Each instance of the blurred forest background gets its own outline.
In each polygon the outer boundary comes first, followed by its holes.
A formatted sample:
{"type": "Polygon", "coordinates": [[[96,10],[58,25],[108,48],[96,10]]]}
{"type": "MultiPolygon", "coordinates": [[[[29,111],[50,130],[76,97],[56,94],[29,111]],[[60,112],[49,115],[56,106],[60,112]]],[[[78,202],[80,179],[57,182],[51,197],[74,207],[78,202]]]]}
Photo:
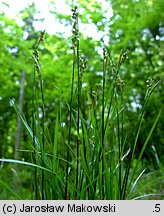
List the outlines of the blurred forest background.
{"type": "MultiPolygon", "coordinates": [[[[121,50],[126,51],[128,58],[124,63],[121,70],[121,76],[124,83],[124,87],[125,121],[124,125],[127,135],[126,140],[127,146],[130,141],[147,88],[151,85],[164,77],[164,0],[105,0],[99,1],[93,0],[79,0],[77,4],[79,13],[80,48],[82,57],[87,60],[87,67],[85,70],[82,87],[84,91],[92,92],[96,88],[96,84],[100,82],[102,78],[102,65],[100,64],[104,47],[109,51],[113,61],[117,62],[121,50]],[[87,34],[88,29],[93,30],[94,34],[87,34]]],[[[15,19],[10,18],[3,12],[2,7],[10,9],[10,4],[5,0],[0,2],[0,117],[0,159],[13,159],[31,162],[31,157],[29,153],[30,145],[30,139],[26,130],[21,124],[13,105],[17,107],[20,113],[24,115],[29,125],[31,125],[32,117],[33,61],[31,57],[34,47],[39,35],[38,31],[35,27],[39,23],[44,23],[42,15],[34,3],[28,5],[21,11],[17,15],[15,19]]],[[[45,110],[45,123],[49,130],[49,135],[53,140],[56,115],[61,108],[61,100],[62,102],[62,109],[66,114],[62,118],[61,125],[65,133],[61,134],[61,139],[66,139],[68,131],[67,101],[70,101],[70,96],[72,65],[72,44],[70,30],[72,27],[71,10],[75,1],[67,0],[65,2],[71,13],[66,14],[63,7],[63,13],[58,11],[55,3],[56,1],[49,0],[49,10],[54,17],[55,21],[62,24],[66,30],[60,33],[52,23],[51,29],[55,29],[56,33],[52,34],[45,33],[45,39],[40,48],[40,63],[44,84],[45,110]]],[[[163,110],[147,146],[140,163],[140,167],[146,167],[146,175],[145,179],[141,180],[141,185],[146,181],[152,178],[157,178],[164,174],[163,164],[164,160],[164,117],[163,110]]],[[[30,168],[22,166],[16,167],[11,163],[6,163],[0,162],[0,199],[11,199],[14,197],[10,190],[15,183],[17,188],[23,199],[30,199],[29,190],[31,179],[31,175],[30,168]]],[[[137,143],[137,149],[135,155],[137,157],[158,113],[163,105],[164,99],[163,82],[160,83],[151,96],[147,106],[142,124],[142,128],[137,143]]],[[[154,187],[148,188],[146,193],[150,194],[153,193],[160,194],[164,193],[163,188],[164,184],[163,180],[154,183],[154,187]]],[[[19,5],[19,0],[14,2],[19,5]]],[[[39,116],[42,117],[41,111],[39,116]]]]}

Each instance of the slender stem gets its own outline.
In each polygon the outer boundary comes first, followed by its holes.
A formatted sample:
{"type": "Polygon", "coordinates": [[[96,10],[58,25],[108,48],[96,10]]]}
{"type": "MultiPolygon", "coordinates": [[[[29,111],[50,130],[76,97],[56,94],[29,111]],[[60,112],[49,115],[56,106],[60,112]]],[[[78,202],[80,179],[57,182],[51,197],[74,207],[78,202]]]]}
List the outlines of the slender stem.
{"type": "MultiPolygon", "coordinates": [[[[77,40],[77,54],[76,52],[77,58],[77,68],[78,72],[77,70],[78,74],[78,109],[77,124],[77,154],[76,169],[76,186],[75,197],[77,196],[78,184],[79,168],[79,145],[80,139],[79,135],[80,123],[80,116],[81,100],[81,94],[80,79],[80,73],[79,58],[79,40],[77,40]]],[[[78,28],[78,15],[76,18],[77,26],[77,30],[78,28]]]]}
{"type": "MultiPolygon", "coordinates": [[[[42,105],[41,103],[42,119],[42,140],[41,151],[42,163],[42,167],[45,167],[45,164],[44,159],[45,161],[44,155],[45,151],[44,140],[44,136],[45,128],[44,130],[45,116],[45,112],[44,97],[43,80],[42,78],[41,71],[39,63],[39,53],[38,49],[41,42],[42,40],[43,42],[44,38],[45,31],[43,31],[40,35],[40,36],[37,41],[35,45],[34,52],[33,56],[32,57],[34,61],[35,66],[34,70],[38,73],[40,87],[41,97],[42,105]]],[[[44,186],[45,188],[44,174],[44,170],[42,170],[41,173],[42,178],[41,191],[41,197],[43,201],[45,199],[44,186]]]]}
{"type": "Polygon", "coordinates": [[[67,199],[68,192],[68,188],[69,180],[68,182],[69,172],[68,174],[69,169],[69,165],[70,149],[71,134],[72,120],[72,108],[73,98],[74,86],[74,82],[75,66],[76,61],[75,59],[76,51],[74,48],[73,55],[73,59],[72,74],[71,89],[71,96],[70,103],[69,108],[70,106],[69,115],[69,125],[68,140],[67,153],[67,157],[66,172],[66,180],[65,195],[65,199],[67,199]]]}
{"type": "MultiPolygon", "coordinates": [[[[32,157],[34,164],[37,164],[36,157],[36,150],[35,135],[35,101],[36,85],[36,77],[35,68],[34,66],[33,79],[33,88],[32,103],[32,123],[33,139],[33,148],[34,150],[32,152],[32,157]]],[[[38,198],[38,194],[37,179],[37,170],[35,166],[34,169],[34,185],[35,197],[36,201],[38,198]]]]}
{"type": "MultiPolygon", "coordinates": [[[[119,163],[119,178],[118,176],[119,180],[118,182],[119,186],[118,184],[119,190],[119,198],[120,200],[121,188],[121,150],[120,135],[120,122],[119,117],[118,106],[117,108],[117,112],[116,110],[117,114],[117,130],[118,144],[118,157],[119,161],[118,159],[119,163]]],[[[117,96],[115,91],[115,98],[117,104],[117,96]]]]}
{"type": "MultiPolygon", "coordinates": [[[[119,173],[119,178],[120,192],[120,200],[122,196],[122,189],[121,191],[122,183],[122,166],[121,162],[122,152],[124,140],[124,112],[122,109],[121,122],[122,120],[121,127],[121,138],[120,147],[119,152],[120,150],[120,155],[119,162],[120,160],[119,173]]],[[[123,106],[123,88],[121,87],[122,90],[121,95],[121,103],[123,106]]]]}
{"type": "Polygon", "coordinates": [[[101,139],[102,145],[101,143],[102,151],[102,198],[103,200],[105,195],[104,180],[104,162],[105,156],[104,147],[104,143],[105,129],[104,131],[105,127],[105,118],[104,120],[105,115],[104,117],[105,111],[105,103],[104,105],[105,97],[105,83],[106,73],[108,61],[108,57],[106,55],[105,48],[104,50],[103,66],[103,79],[102,94],[102,135],[101,137],[102,141],[101,139]]]}

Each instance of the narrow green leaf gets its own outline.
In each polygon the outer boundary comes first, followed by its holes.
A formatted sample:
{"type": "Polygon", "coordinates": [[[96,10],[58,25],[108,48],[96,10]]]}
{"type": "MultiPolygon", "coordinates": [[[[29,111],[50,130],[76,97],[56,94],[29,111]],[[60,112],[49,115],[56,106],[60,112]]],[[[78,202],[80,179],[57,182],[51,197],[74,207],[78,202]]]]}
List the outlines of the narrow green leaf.
{"type": "Polygon", "coordinates": [[[13,191],[4,181],[0,179],[0,184],[2,185],[9,191],[17,198],[20,200],[22,200],[22,198],[13,191]]]}

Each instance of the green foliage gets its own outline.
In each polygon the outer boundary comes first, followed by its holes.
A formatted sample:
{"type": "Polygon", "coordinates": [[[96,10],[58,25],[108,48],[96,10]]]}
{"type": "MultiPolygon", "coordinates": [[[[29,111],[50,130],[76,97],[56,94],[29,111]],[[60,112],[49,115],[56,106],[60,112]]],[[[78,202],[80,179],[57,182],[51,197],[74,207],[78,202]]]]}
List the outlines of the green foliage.
{"type": "MultiPolygon", "coordinates": [[[[110,2],[114,12],[112,18],[108,21],[107,10],[102,9],[104,2],[94,1],[90,2],[78,1],[79,13],[75,7],[72,15],[63,15],[53,11],[56,17],[64,24],[73,26],[73,36],[67,39],[60,33],[53,35],[44,34],[45,40],[43,42],[43,32],[38,39],[33,25],[36,9],[34,4],[22,12],[23,28],[1,14],[0,31],[2,39],[0,43],[0,78],[3,84],[0,88],[0,107],[2,111],[0,115],[0,141],[2,147],[0,153],[1,158],[13,158],[13,153],[16,128],[16,116],[21,117],[23,128],[21,139],[21,149],[19,149],[20,161],[1,159],[2,162],[18,163],[25,166],[32,171],[32,180],[26,173],[22,174],[19,169],[17,175],[25,176],[29,185],[34,184],[30,190],[31,194],[27,199],[132,199],[136,197],[144,198],[146,194],[162,194],[162,190],[157,183],[163,184],[163,147],[164,139],[162,131],[163,125],[163,93],[162,89],[163,81],[163,4],[153,1],[122,1],[116,0],[110,2]],[[23,69],[27,73],[25,85],[24,106],[24,114],[20,115],[17,110],[17,104],[21,73],[23,69]],[[98,41],[80,31],[81,21],[87,25],[94,24],[97,30],[102,33],[102,38],[98,41]],[[104,40],[105,35],[110,40],[108,45],[104,40]],[[149,181],[147,185],[141,188],[145,181],[149,181]],[[150,189],[154,183],[153,190],[150,189]],[[27,38],[22,36],[27,34],[27,38]]],[[[13,181],[5,182],[3,178],[0,183],[2,193],[4,198],[21,198],[25,199],[26,187],[20,184],[20,192],[14,191],[11,186],[13,181]]],[[[2,175],[7,168],[2,167],[0,171],[2,175]]]]}

